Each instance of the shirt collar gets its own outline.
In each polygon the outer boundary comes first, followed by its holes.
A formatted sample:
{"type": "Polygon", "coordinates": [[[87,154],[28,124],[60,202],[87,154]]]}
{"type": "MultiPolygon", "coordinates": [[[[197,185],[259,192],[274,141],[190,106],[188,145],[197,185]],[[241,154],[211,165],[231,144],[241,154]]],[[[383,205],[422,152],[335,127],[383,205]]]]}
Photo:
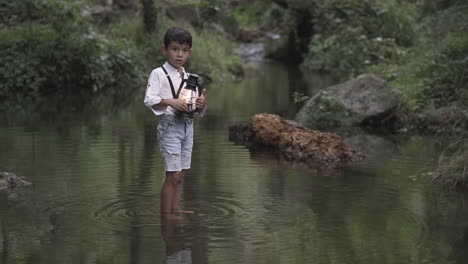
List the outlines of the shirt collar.
{"type": "MultiPolygon", "coordinates": [[[[164,66],[164,68],[169,72],[167,73],[174,74],[179,74],[178,70],[169,63],[166,61],[163,66],[164,66]]],[[[184,67],[181,67],[182,71],[184,74],[185,77],[186,73],[184,67]]]]}

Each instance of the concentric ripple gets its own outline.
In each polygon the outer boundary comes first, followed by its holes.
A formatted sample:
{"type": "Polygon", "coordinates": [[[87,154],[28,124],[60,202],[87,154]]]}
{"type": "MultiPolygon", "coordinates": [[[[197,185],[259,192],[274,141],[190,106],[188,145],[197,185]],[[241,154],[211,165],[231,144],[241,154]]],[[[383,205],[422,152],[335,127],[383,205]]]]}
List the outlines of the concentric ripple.
{"type": "Polygon", "coordinates": [[[203,222],[207,224],[212,223],[218,225],[224,222],[228,222],[234,218],[235,216],[239,217],[243,214],[244,210],[239,202],[232,198],[231,198],[217,196],[212,198],[208,201],[203,201],[201,200],[197,202],[198,211],[197,216],[201,218],[203,222]]]}
{"type": "Polygon", "coordinates": [[[95,220],[103,224],[107,228],[116,231],[121,231],[122,228],[138,228],[150,226],[160,226],[158,206],[151,197],[134,197],[132,198],[115,200],[106,204],[94,212],[94,216],[95,220]]]}

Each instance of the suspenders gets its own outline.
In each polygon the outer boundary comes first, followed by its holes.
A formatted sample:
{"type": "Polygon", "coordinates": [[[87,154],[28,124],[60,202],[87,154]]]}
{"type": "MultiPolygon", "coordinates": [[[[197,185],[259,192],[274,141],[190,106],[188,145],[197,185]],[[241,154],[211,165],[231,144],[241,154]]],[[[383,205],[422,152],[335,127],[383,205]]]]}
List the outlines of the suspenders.
{"type": "Polygon", "coordinates": [[[176,94],[175,89],[171,79],[168,73],[164,67],[165,66],[161,66],[161,67],[166,75],[167,78],[169,82],[171,88],[172,94],[174,99],[177,99],[179,97],[181,89],[185,81],[186,80],[182,80],[178,89],[177,93],[176,94]]]}
{"type": "MultiPolygon", "coordinates": [[[[161,67],[166,75],[167,78],[169,82],[171,88],[172,94],[174,99],[177,99],[179,97],[181,89],[185,81],[185,79],[182,80],[178,89],[177,93],[176,94],[175,89],[171,79],[167,71],[164,67],[165,66],[161,66],[161,67]]],[[[201,90],[200,85],[197,90],[199,97],[201,94],[201,90]]]]}

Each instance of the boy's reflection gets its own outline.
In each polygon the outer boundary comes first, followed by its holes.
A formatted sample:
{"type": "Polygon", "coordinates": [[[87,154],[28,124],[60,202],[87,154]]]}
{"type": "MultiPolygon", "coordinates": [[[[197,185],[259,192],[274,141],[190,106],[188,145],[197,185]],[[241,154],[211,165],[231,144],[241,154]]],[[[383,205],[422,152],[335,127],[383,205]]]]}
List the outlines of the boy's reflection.
{"type": "Polygon", "coordinates": [[[188,247],[186,247],[180,220],[176,219],[171,219],[164,217],[161,218],[162,235],[165,241],[166,245],[166,264],[191,264],[192,260],[191,249],[188,247]]]}

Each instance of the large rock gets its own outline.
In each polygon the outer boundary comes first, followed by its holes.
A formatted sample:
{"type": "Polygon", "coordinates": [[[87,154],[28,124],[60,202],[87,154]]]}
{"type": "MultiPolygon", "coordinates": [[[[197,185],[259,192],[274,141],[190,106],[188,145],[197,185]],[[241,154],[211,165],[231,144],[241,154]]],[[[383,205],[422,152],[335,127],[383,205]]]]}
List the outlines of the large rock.
{"type": "Polygon", "coordinates": [[[9,189],[19,186],[27,186],[31,185],[31,183],[26,181],[20,177],[13,173],[5,172],[0,172],[0,190],[9,189]]]}
{"type": "Polygon", "coordinates": [[[397,122],[397,118],[394,112],[399,102],[398,97],[392,90],[389,84],[377,76],[369,74],[359,76],[355,79],[330,87],[311,98],[302,108],[295,119],[309,127],[319,129],[324,129],[334,127],[340,127],[353,125],[379,127],[386,126],[393,126],[397,122]]]}
{"type": "Polygon", "coordinates": [[[284,119],[276,115],[268,114],[257,114],[252,117],[250,122],[234,125],[229,127],[229,138],[237,143],[246,145],[250,147],[260,146],[272,148],[288,160],[317,164],[331,164],[339,162],[352,161],[356,161],[364,158],[364,155],[348,147],[339,136],[333,133],[325,133],[308,129],[296,122],[284,119]]]}

